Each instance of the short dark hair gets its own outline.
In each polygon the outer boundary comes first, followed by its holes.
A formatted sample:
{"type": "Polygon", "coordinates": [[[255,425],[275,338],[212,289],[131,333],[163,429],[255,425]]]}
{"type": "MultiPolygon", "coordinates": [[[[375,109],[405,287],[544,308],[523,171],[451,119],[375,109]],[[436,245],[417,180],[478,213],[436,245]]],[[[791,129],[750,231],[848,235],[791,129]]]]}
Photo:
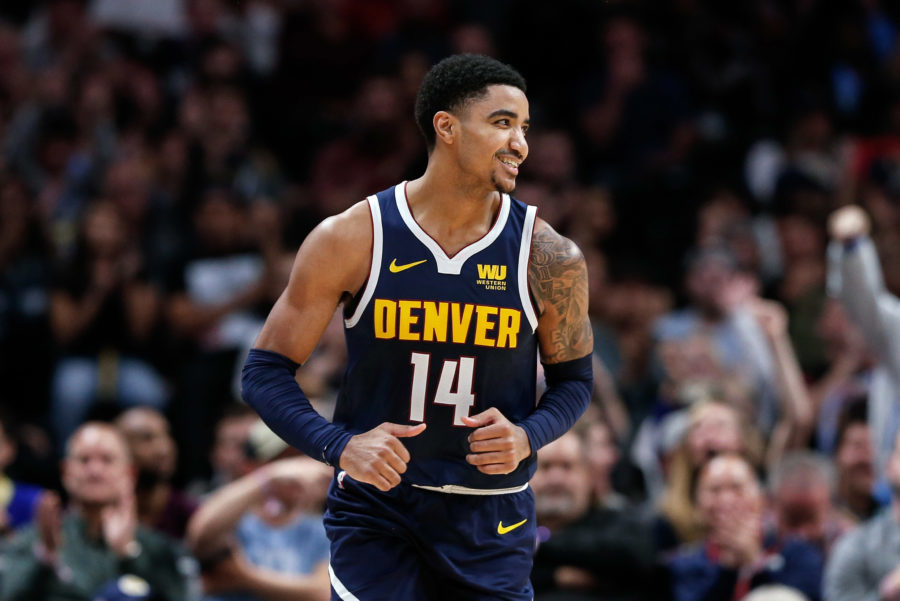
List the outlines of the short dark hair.
{"type": "Polygon", "coordinates": [[[526,82],[520,73],[510,66],[490,57],[471,54],[458,54],[445,58],[433,66],[425,76],[417,94],[415,109],[415,117],[417,124],[425,139],[429,151],[435,146],[436,138],[433,123],[434,114],[442,110],[451,112],[460,108],[468,102],[485,96],[489,85],[509,85],[526,92],[526,82]]]}
{"type": "Polygon", "coordinates": [[[844,406],[839,415],[834,447],[835,454],[839,450],[843,443],[847,430],[854,425],[859,425],[868,426],[868,397],[864,394],[853,396],[844,406]]]}

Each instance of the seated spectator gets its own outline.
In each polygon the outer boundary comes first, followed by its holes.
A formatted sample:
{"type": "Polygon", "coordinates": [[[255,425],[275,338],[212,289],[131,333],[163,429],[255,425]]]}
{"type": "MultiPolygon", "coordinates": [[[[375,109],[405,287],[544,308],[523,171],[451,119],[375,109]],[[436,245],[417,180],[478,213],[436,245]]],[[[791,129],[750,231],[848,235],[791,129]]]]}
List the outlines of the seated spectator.
{"type": "Polygon", "coordinates": [[[69,509],[63,513],[58,497],[50,495],[41,503],[34,524],[21,532],[6,550],[3,574],[0,580],[0,598],[19,601],[95,600],[101,592],[115,588],[122,577],[145,592],[170,601],[186,600],[188,589],[184,558],[174,542],[139,525],[134,494],[134,473],[126,441],[115,427],[101,422],[88,422],[77,429],[69,439],[63,464],[63,483],[70,500],[69,509]]]}
{"type": "Polygon", "coordinates": [[[188,529],[188,544],[201,564],[204,589],[208,599],[251,600],[279,598],[289,598],[297,600],[328,600],[330,593],[328,570],[329,545],[320,515],[333,470],[308,457],[290,457],[268,462],[290,449],[259,420],[250,437],[248,446],[257,462],[257,469],[223,487],[208,497],[191,519],[188,529]]]}
{"type": "Polygon", "coordinates": [[[621,461],[621,455],[613,437],[611,429],[605,422],[598,418],[588,420],[583,418],[586,423],[583,435],[589,471],[589,480],[592,486],[592,503],[599,508],[604,509],[619,510],[628,507],[628,499],[614,488],[613,481],[613,472],[615,468],[621,461]]]}
{"type": "Polygon", "coordinates": [[[879,507],[873,495],[873,490],[875,483],[875,458],[867,412],[867,403],[865,399],[859,399],[846,407],[840,419],[837,432],[834,456],[837,478],[835,505],[851,519],[858,522],[871,518],[879,507]]]}
{"type": "MultiPolygon", "coordinates": [[[[900,598],[900,496],[895,493],[891,505],[840,539],[836,544],[827,564],[824,583],[824,601],[893,601],[900,598]]],[[[895,439],[895,445],[886,467],[886,476],[894,492],[900,490],[900,434],[895,439]]]]}
{"type": "Polygon", "coordinates": [[[114,205],[106,201],[98,201],[89,208],[84,219],[80,241],[73,261],[60,269],[51,297],[51,323],[55,339],[62,352],[53,377],[51,417],[59,443],[65,441],[79,424],[85,420],[98,400],[116,402],[125,406],[144,405],[163,408],[169,400],[165,383],[158,373],[142,356],[159,314],[159,296],[143,275],[140,255],[131,245],[122,215],[114,205]]]}
{"type": "Polygon", "coordinates": [[[184,537],[188,520],[198,506],[195,500],[173,486],[172,479],[176,468],[177,449],[170,433],[169,423],[161,413],[152,408],[138,407],[128,410],[119,416],[115,422],[126,438],[137,470],[136,493],[138,519],[141,524],[179,540],[184,537]]]}
{"type": "Polygon", "coordinates": [[[601,598],[632,599],[654,599],[652,588],[655,555],[649,531],[627,513],[591,505],[591,481],[585,443],[576,432],[568,432],[539,451],[537,472],[530,483],[535,495],[539,542],[532,573],[536,600],[584,600],[601,598]]]}
{"type": "Polygon", "coordinates": [[[814,601],[819,600],[824,560],[822,553],[805,541],[794,539],[781,542],[763,536],[763,494],[753,466],[744,458],[735,454],[722,454],[711,459],[700,471],[696,491],[698,509],[705,528],[705,535],[702,544],[684,548],[668,562],[673,601],[729,601],[742,598],[749,591],[759,586],[776,583],[791,586],[801,591],[814,601]]]}
{"type": "Polygon", "coordinates": [[[5,474],[6,468],[14,461],[17,450],[17,446],[14,437],[13,423],[4,410],[0,410],[0,533],[5,534],[31,523],[39,505],[48,494],[40,487],[25,483],[15,481],[5,474]]]}
{"type": "Polygon", "coordinates": [[[783,459],[770,475],[770,490],[775,536],[781,541],[797,538],[807,541],[815,546],[827,556],[834,542],[853,525],[852,521],[832,505],[833,492],[835,488],[834,470],[824,457],[810,452],[794,452],[783,459]]]}
{"type": "Polygon", "coordinates": [[[712,398],[696,402],[691,406],[686,417],[685,433],[669,457],[667,464],[668,483],[660,507],[660,513],[654,525],[657,546],[662,551],[672,550],[681,544],[697,542],[703,537],[704,525],[698,514],[694,492],[699,471],[706,461],[720,453],[739,453],[752,459],[757,465],[760,461],[762,444],[758,433],[741,420],[738,412],[729,405],[712,398]]]}
{"type": "Polygon", "coordinates": [[[256,465],[248,464],[247,454],[249,437],[252,428],[259,420],[258,416],[252,408],[242,402],[235,402],[225,407],[222,416],[215,426],[214,439],[209,458],[212,469],[212,475],[208,480],[196,479],[190,485],[190,491],[198,497],[204,497],[225,485],[248,473],[256,465]]]}

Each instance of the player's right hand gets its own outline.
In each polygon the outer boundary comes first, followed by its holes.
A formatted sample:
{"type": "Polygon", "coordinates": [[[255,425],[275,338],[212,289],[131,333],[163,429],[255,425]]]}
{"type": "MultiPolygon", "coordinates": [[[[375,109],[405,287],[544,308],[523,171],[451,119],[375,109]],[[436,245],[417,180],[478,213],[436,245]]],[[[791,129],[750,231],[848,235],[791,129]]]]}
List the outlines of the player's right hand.
{"type": "Polygon", "coordinates": [[[385,422],[370,431],[353,436],[344,448],[340,458],[339,467],[356,481],[368,483],[383,491],[387,491],[400,483],[402,474],[406,471],[410,456],[408,451],[398,438],[416,436],[425,430],[426,424],[422,423],[415,426],[385,422]]]}

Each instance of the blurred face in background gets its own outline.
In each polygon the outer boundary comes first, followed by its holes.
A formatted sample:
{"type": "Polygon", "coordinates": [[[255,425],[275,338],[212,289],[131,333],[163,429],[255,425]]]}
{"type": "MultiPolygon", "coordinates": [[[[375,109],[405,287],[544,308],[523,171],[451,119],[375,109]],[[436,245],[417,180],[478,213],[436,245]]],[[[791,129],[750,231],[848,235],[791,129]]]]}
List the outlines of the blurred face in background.
{"type": "Polygon", "coordinates": [[[168,422],[164,416],[155,410],[144,408],[135,408],[125,412],[115,421],[125,436],[130,448],[134,462],[139,471],[139,479],[145,479],[147,475],[152,475],[154,481],[170,479],[174,474],[177,456],[175,443],[171,436],[168,422]]]}
{"type": "Polygon", "coordinates": [[[872,489],[874,478],[874,456],[869,426],[864,422],[857,422],[848,426],[845,430],[835,454],[835,463],[838,475],[838,479],[842,487],[854,493],[861,495],[869,494],[872,489]]]}
{"type": "Polygon", "coordinates": [[[578,435],[569,432],[540,450],[538,454],[538,468],[531,482],[535,497],[537,517],[540,523],[558,526],[564,525],[582,516],[587,510],[590,504],[591,487],[590,474],[583,444],[578,435]]]}
{"type": "Polygon", "coordinates": [[[710,460],[700,473],[697,486],[697,504],[704,523],[715,533],[716,529],[734,519],[759,520],[762,508],[762,494],[756,475],[747,461],[736,455],[721,455],[710,460]]]}
{"type": "Polygon", "coordinates": [[[254,414],[231,416],[223,418],[216,429],[215,440],[211,455],[211,462],[216,474],[226,482],[230,482],[244,475],[253,469],[256,464],[248,461],[246,455],[246,446],[249,439],[251,429],[259,418],[254,414]]]}
{"type": "Polygon", "coordinates": [[[733,266],[726,259],[710,254],[706,256],[698,258],[690,268],[687,275],[686,286],[687,293],[693,303],[702,314],[715,318],[722,315],[723,311],[721,295],[731,283],[735,275],[733,266]]]}
{"type": "Polygon", "coordinates": [[[719,403],[709,403],[695,409],[692,413],[690,426],[686,438],[686,443],[691,466],[698,467],[710,458],[716,455],[726,453],[739,453],[742,449],[742,438],[738,414],[733,409],[719,403]]]}
{"type": "Polygon", "coordinates": [[[120,213],[112,203],[106,202],[98,202],[89,209],[84,220],[84,231],[85,241],[92,256],[97,257],[114,258],[122,251],[125,245],[125,226],[120,213]]]}
{"type": "Polygon", "coordinates": [[[118,431],[113,427],[105,424],[89,423],[75,432],[70,440],[63,464],[63,483],[67,492],[74,501],[85,507],[99,507],[117,502],[125,488],[133,489],[134,477],[133,468],[126,442],[118,431]]]}
{"type": "Polygon", "coordinates": [[[826,522],[831,506],[829,484],[822,476],[812,471],[802,471],[791,474],[782,481],[774,492],[773,501],[778,522],[778,531],[780,536],[801,538],[817,543],[824,543],[826,522]]]}
{"type": "Polygon", "coordinates": [[[608,427],[603,422],[597,422],[590,427],[586,435],[587,457],[589,469],[589,477],[595,487],[605,490],[611,489],[610,479],[613,469],[619,458],[619,452],[613,440],[608,427]]]}

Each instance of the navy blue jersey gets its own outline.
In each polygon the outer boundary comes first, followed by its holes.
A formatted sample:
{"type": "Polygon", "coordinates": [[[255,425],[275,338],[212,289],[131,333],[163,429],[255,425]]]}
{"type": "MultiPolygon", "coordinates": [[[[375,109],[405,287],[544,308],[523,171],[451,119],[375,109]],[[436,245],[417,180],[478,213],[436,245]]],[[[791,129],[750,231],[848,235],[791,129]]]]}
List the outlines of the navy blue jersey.
{"type": "Polygon", "coordinates": [[[537,318],[528,292],[527,271],[536,209],[504,194],[496,220],[485,236],[450,257],[413,219],[406,199],[404,183],[368,198],[373,224],[373,257],[368,281],[356,307],[344,321],[349,360],[333,421],[353,434],[367,431],[386,421],[402,424],[428,423],[425,431],[417,437],[401,439],[412,456],[402,480],[412,484],[430,486],[459,486],[477,489],[503,489],[525,485],[533,472],[534,456],[523,462],[511,475],[484,475],[464,459],[469,451],[467,436],[473,430],[463,425],[461,418],[495,407],[511,421],[518,422],[535,410],[536,398],[537,318]]]}

